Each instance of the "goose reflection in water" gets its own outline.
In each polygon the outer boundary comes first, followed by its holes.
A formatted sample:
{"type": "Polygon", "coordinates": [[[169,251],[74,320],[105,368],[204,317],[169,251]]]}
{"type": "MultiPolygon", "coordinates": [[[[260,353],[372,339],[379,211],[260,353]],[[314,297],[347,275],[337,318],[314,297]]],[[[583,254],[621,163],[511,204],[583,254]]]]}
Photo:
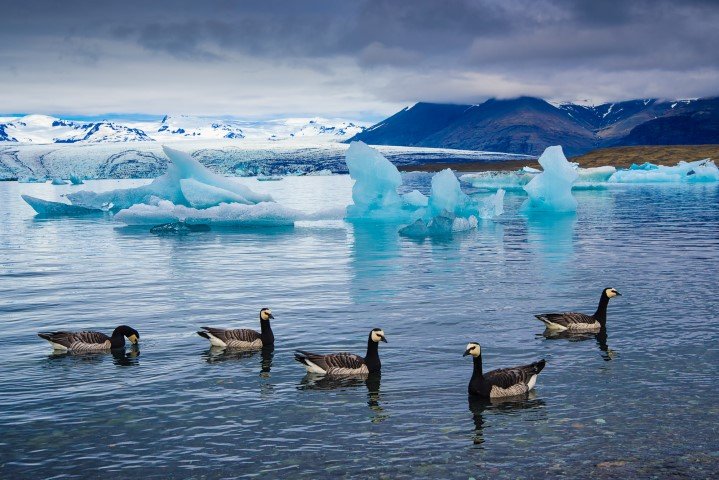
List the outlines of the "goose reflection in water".
{"type": "Polygon", "coordinates": [[[470,412],[472,413],[474,425],[473,442],[476,446],[484,443],[485,423],[485,415],[490,414],[502,415],[527,409],[540,408],[544,406],[545,402],[537,397],[537,393],[533,390],[528,393],[512,397],[501,397],[488,399],[472,396],[468,396],[468,403],[470,412]]]}
{"type": "Polygon", "coordinates": [[[140,351],[138,345],[132,345],[129,350],[119,349],[114,349],[105,351],[87,352],[60,351],[56,350],[48,356],[48,361],[54,362],[61,361],[70,361],[78,363],[98,364],[103,362],[111,356],[115,365],[120,366],[134,366],[139,365],[139,361],[140,351]]]}
{"type": "Polygon", "coordinates": [[[274,347],[267,347],[260,349],[234,349],[222,347],[212,346],[202,355],[208,363],[214,363],[228,361],[235,361],[255,357],[259,352],[260,356],[260,376],[267,379],[271,370],[274,353],[274,347]]]}
{"type": "Polygon", "coordinates": [[[582,333],[570,332],[564,331],[558,332],[547,329],[541,334],[536,335],[543,337],[548,340],[556,340],[563,339],[572,342],[580,342],[592,339],[595,339],[598,347],[602,353],[601,352],[602,360],[609,361],[616,357],[617,352],[609,348],[607,341],[608,339],[607,331],[606,327],[602,327],[599,332],[595,333],[588,332],[582,333]]]}
{"type": "Polygon", "coordinates": [[[340,390],[359,387],[363,385],[367,388],[367,404],[372,412],[371,423],[379,423],[385,420],[389,417],[381,403],[381,372],[367,374],[338,377],[327,376],[308,373],[303,377],[297,388],[300,390],[340,390]]]}

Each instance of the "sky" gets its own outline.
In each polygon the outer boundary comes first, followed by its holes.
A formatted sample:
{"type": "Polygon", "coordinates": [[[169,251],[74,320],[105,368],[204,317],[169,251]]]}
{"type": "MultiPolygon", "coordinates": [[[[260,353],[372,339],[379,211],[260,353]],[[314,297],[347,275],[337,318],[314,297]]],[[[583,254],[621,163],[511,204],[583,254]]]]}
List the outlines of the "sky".
{"type": "Polygon", "coordinates": [[[719,2],[714,0],[577,0],[402,0],[306,1],[154,0],[107,2],[92,0],[4,0],[0,8],[0,111],[65,115],[143,114],[150,115],[177,114],[229,116],[258,119],[291,116],[320,116],[375,121],[416,102],[479,103],[487,99],[532,95],[555,101],[601,102],[654,97],[670,99],[719,95],[719,2]]]}

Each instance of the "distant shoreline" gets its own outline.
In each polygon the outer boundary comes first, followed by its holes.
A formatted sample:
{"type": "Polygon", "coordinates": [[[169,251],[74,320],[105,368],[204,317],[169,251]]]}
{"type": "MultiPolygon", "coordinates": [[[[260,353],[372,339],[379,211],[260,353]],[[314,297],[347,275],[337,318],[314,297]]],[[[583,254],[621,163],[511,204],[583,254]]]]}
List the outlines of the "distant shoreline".
{"type": "MultiPolygon", "coordinates": [[[[708,145],[639,146],[623,147],[601,148],[580,156],[570,158],[570,161],[579,163],[580,166],[585,168],[609,165],[621,168],[627,168],[633,163],[640,164],[646,162],[662,165],[676,165],[680,160],[689,161],[699,160],[707,158],[719,159],[719,145],[712,144],[708,145]]],[[[518,170],[525,166],[540,168],[536,159],[528,159],[526,160],[485,161],[469,162],[437,162],[420,165],[406,165],[398,167],[400,171],[419,171],[434,172],[449,168],[459,172],[504,171],[518,170]]]]}

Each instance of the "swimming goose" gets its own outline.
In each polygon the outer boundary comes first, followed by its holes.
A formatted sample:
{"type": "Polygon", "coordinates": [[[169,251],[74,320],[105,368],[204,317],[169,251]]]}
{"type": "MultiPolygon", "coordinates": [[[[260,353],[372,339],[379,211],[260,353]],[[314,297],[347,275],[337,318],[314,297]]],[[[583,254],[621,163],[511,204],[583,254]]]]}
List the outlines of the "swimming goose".
{"type": "Polygon", "coordinates": [[[260,320],[261,332],[249,329],[228,329],[209,327],[201,327],[204,331],[197,331],[198,335],[209,340],[212,346],[227,348],[250,349],[257,349],[274,345],[274,336],[270,324],[270,319],[275,319],[269,307],[260,309],[260,320]]]}
{"type": "Polygon", "coordinates": [[[39,332],[38,336],[50,342],[54,350],[81,352],[86,352],[125,348],[125,336],[129,339],[132,344],[137,344],[140,336],[136,330],[126,325],[121,325],[114,329],[111,337],[99,332],[92,331],[72,332],[39,332]]]}
{"type": "Polygon", "coordinates": [[[338,353],[322,355],[300,350],[295,353],[295,360],[305,365],[308,372],[318,374],[334,376],[351,375],[362,375],[372,373],[380,372],[381,368],[381,364],[378,353],[378,343],[381,341],[387,343],[383,330],[379,328],[374,328],[369,334],[367,344],[367,352],[364,358],[354,354],[348,353],[338,353]]]}
{"type": "Polygon", "coordinates": [[[605,288],[602,293],[597,310],[593,315],[588,315],[581,313],[572,312],[540,314],[534,316],[544,323],[547,329],[557,331],[563,331],[580,333],[583,332],[596,332],[606,325],[606,316],[609,299],[621,295],[615,288],[605,288]]]}
{"type": "Polygon", "coordinates": [[[507,397],[525,394],[534,388],[538,375],[542,370],[546,363],[544,359],[528,365],[494,370],[484,374],[482,368],[481,346],[475,342],[471,342],[467,346],[463,356],[469,355],[473,356],[474,367],[472,376],[468,386],[469,395],[487,398],[507,397]]]}

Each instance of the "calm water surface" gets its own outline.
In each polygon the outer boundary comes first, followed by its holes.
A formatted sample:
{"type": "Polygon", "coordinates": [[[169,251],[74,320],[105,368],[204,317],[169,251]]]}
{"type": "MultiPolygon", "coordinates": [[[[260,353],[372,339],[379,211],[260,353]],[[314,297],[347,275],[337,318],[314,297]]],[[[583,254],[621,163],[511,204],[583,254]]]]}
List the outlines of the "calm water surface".
{"type": "MultiPolygon", "coordinates": [[[[240,478],[578,478],[704,478],[719,470],[719,393],[716,383],[719,360],[719,281],[719,187],[712,185],[631,187],[577,192],[578,214],[556,218],[528,217],[517,214],[522,195],[508,193],[503,219],[450,239],[418,241],[398,237],[395,227],[348,224],[340,220],[298,224],[294,229],[228,230],[174,237],[150,235],[145,228],[126,228],[106,218],[36,220],[19,193],[55,198],[61,193],[84,188],[104,189],[141,183],[136,181],[102,181],[79,187],[0,183],[0,473],[1,478],[240,478]],[[481,341],[486,369],[548,359],[535,392],[524,402],[469,404],[465,394],[472,362],[462,356],[467,341],[481,341]],[[368,331],[376,325],[385,329],[389,343],[381,346],[382,377],[336,383],[309,378],[291,356],[293,349],[364,351],[368,331]],[[130,324],[142,333],[139,350],[120,355],[53,355],[37,330],[94,328],[108,333],[119,324],[130,324]],[[601,290],[611,285],[624,294],[610,304],[607,338],[545,339],[533,313],[569,309],[593,313],[601,290]],[[272,355],[213,352],[195,332],[201,325],[257,328],[258,310],[272,307],[277,345],[272,355]]],[[[351,180],[338,176],[293,178],[265,183],[242,179],[257,190],[271,191],[279,202],[308,212],[350,203],[351,180]]],[[[413,179],[426,190],[428,179],[413,179]]]]}

